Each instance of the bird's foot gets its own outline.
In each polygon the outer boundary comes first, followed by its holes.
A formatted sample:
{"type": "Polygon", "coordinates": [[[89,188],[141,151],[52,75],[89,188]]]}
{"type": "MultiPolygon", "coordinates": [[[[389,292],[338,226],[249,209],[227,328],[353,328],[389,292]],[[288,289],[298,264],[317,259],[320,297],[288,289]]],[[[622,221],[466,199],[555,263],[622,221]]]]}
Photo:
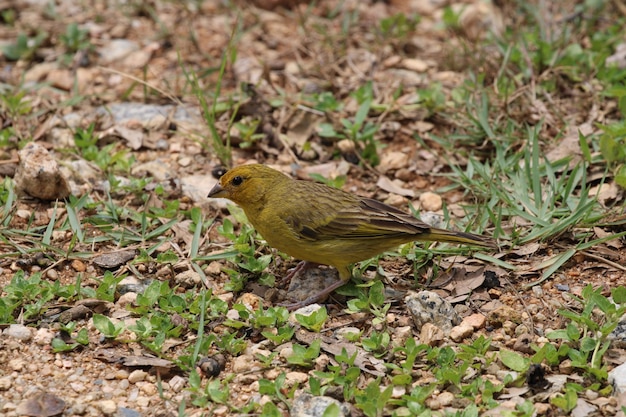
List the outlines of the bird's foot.
{"type": "Polygon", "coordinates": [[[290,311],[293,311],[324,299],[334,291],[345,284],[347,281],[339,280],[334,283],[328,287],[321,291],[309,297],[304,300],[294,303],[287,303],[289,302],[282,303],[277,304],[286,308],[290,311]]]}
{"type": "Polygon", "coordinates": [[[280,282],[280,286],[283,287],[287,286],[291,281],[293,277],[297,274],[306,270],[317,266],[318,264],[311,262],[305,261],[301,261],[295,267],[290,270],[288,270],[288,274],[282,278],[280,282]]]}

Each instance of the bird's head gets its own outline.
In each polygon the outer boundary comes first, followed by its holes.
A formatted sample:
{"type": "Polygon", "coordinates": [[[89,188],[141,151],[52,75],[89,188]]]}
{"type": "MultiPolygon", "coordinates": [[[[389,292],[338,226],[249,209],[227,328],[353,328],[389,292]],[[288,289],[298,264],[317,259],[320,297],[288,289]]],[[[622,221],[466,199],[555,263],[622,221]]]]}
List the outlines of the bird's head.
{"type": "Polygon", "coordinates": [[[278,171],[261,164],[253,164],[236,167],[226,172],[209,193],[207,197],[218,198],[226,198],[236,203],[245,209],[248,206],[262,201],[275,185],[278,181],[289,180],[289,177],[278,171]]]}

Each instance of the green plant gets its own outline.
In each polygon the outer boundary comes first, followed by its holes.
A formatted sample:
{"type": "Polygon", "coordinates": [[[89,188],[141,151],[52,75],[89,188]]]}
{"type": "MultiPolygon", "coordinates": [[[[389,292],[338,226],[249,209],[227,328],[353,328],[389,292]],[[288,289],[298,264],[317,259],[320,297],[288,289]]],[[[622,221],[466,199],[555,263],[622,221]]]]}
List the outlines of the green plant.
{"type": "Polygon", "coordinates": [[[314,332],[319,332],[328,318],[328,315],[325,307],[322,307],[313,311],[309,315],[299,314],[295,315],[296,320],[304,327],[314,332]]]}
{"type": "Polygon", "coordinates": [[[323,137],[342,139],[350,139],[361,146],[361,157],[374,166],[379,163],[378,149],[379,145],[374,136],[378,130],[379,126],[366,120],[373,103],[373,91],[371,82],[365,84],[351,94],[359,106],[353,120],[342,118],[340,122],[342,126],[342,131],[337,132],[331,124],[323,123],[319,125],[319,135],[323,137]]]}
{"type": "MultiPolygon", "coordinates": [[[[80,346],[87,346],[89,343],[89,336],[86,328],[81,328],[76,334],[75,338],[73,339],[73,343],[66,343],[65,338],[59,337],[55,337],[50,344],[54,352],[65,352],[74,350],[80,346]]],[[[71,334],[75,332],[76,326],[76,322],[70,322],[61,326],[60,330],[61,334],[65,336],[69,339],[71,338],[71,334]]]]}
{"type": "Polygon", "coordinates": [[[241,101],[235,101],[231,100],[224,106],[219,106],[219,99],[222,89],[222,84],[228,63],[232,63],[236,61],[237,54],[236,43],[241,31],[239,20],[233,27],[228,44],[222,54],[220,64],[217,70],[218,76],[213,95],[211,105],[207,99],[207,95],[200,84],[198,76],[195,72],[188,70],[181,62],[180,64],[187,81],[190,86],[194,95],[199,101],[203,116],[211,134],[210,141],[205,141],[201,143],[207,147],[213,149],[219,159],[225,166],[230,167],[232,163],[231,147],[230,128],[234,123],[241,101]],[[216,122],[218,115],[227,109],[231,109],[232,112],[225,135],[223,135],[217,130],[216,122]]]}
{"type": "Polygon", "coordinates": [[[109,339],[114,339],[122,333],[125,329],[125,325],[122,321],[118,321],[114,322],[107,317],[101,314],[94,314],[93,319],[93,323],[97,330],[105,337],[109,339]]]}
{"type": "Polygon", "coordinates": [[[589,284],[583,290],[580,298],[572,295],[573,299],[578,302],[581,308],[580,312],[559,308],[558,313],[571,321],[566,328],[549,333],[547,337],[553,340],[561,340],[565,343],[558,352],[570,358],[573,366],[602,381],[606,380],[608,375],[606,366],[602,361],[603,356],[610,346],[609,334],[617,327],[620,319],[626,312],[626,287],[620,286],[611,290],[612,301],[601,294],[602,288],[595,289],[589,284]]]}
{"type": "Polygon", "coordinates": [[[72,58],[73,54],[79,51],[92,49],[92,45],[89,38],[89,33],[87,29],[81,29],[76,23],[72,22],[66,27],[66,31],[60,37],[60,42],[64,45],[67,52],[63,59],[68,63],[72,58]]]}
{"type": "Polygon", "coordinates": [[[622,120],[612,124],[600,126],[604,132],[600,137],[599,146],[601,154],[614,174],[615,183],[621,187],[626,189],[626,120],[622,120]]]}
{"type": "Polygon", "coordinates": [[[14,275],[10,283],[3,288],[4,295],[0,300],[0,318],[3,323],[11,323],[15,320],[13,316],[19,308],[22,320],[27,320],[38,316],[46,304],[53,299],[60,297],[70,298],[74,294],[71,287],[62,285],[58,280],[51,282],[42,278],[42,274],[39,272],[27,276],[23,270],[19,270],[14,275]]]}
{"type": "Polygon", "coordinates": [[[362,340],[363,348],[367,351],[373,352],[377,356],[381,356],[386,354],[389,345],[391,340],[391,335],[386,331],[378,332],[373,330],[370,336],[362,340]]]}
{"type": "Polygon", "coordinates": [[[338,386],[342,388],[344,400],[349,401],[353,399],[359,379],[361,375],[361,370],[354,365],[357,355],[357,351],[349,355],[344,347],[341,353],[334,357],[338,365],[329,365],[327,372],[314,371],[315,378],[309,380],[312,392],[322,393],[330,386],[338,386]]]}
{"type": "Polygon", "coordinates": [[[27,61],[33,58],[37,50],[48,36],[48,34],[44,32],[40,32],[34,37],[30,38],[21,32],[17,37],[15,43],[9,44],[2,47],[3,54],[8,60],[15,61],[22,59],[27,61]]]}
{"type": "Polygon", "coordinates": [[[407,17],[407,15],[403,13],[398,13],[389,17],[381,19],[379,23],[379,31],[380,35],[384,40],[393,39],[404,40],[414,31],[419,21],[419,16],[415,16],[407,17]]]}
{"type": "Polygon", "coordinates": [[[281,373],[276,379],[272,381],[265,379],[259,379],[259,393],[263,395],[269,395],[278,399],[278,400],[287,404],[287,399],[293,397],[293,394],[297,388],[297,385],[294,385],[287,393],[285,396],[286,389],[285,385],[286,375],[285,373],[281,373]]]}
{"type": "MultiPolygon", "coordinates": [[[[254,275],[260,275],[259,281],[267,285],[273,285],[275,278],[264,271],[268,267],[272,260],[272,256],[269,254],[257,256],[256,252],[255,237],[256,233],[252,227],[246,223],[242,223],[238,234],[235,233],[233,223],[228,219],[224,219],[223,223],[218,228],[219,233],[233,241],[234,257],[234,263],[240,268],[254,275]]],[[[234,291],[240,291],[248,277],[231,268],[223,270],[230,276],[231,280],[226,289],[234,291]]],[[[232,207],[230,213],[241,213],[240,209],[232,207]]],[[[243,218],[242,216],[236,214],[236,217],[243,218]]]]}
{"type": "Polygon", "coordinates": [[[368,291],[359,291],[358,296],[359,297],[348,300],[348,311],[354,313],[362,311],[366,311],[372,313],[375,317],[372,324],[376,325],[385,322],[385,318],[390,307],[390,304],[385,302],[384,285],[380,279],[357,285],[360,288],[368,288],[368,291]]]}
{"type": "Polygon", "coordinates": [[[95,163],[101,169],[105,172],[129,172],[131,167],[135,160],[133,156],[128,156],[128,150],[124,149],[115,151],[117,144],[112,143],[101,148],[98,147],[98,138],[95,132],[95,124],[91,123],[87,128],[77,127],[74,133],[74,141],[78,151],[85,160],[95,163]]]}
{"type": "Polygon", "coordinates": [[[383,411],[391,397],[393,386],[390,385],[381,391],[380,386],[380,379],[376,379],[368,384],[364,391],[358,390],[355,394],[355,403],[358,408],[362,410],[365,415],[369,417],[377,417],[383,415],[383,411]]]}
{"type": "MultiPolygon", "coordinates": [[[[13,92],[3,92],[0,96],[0,115],[4,116],[8,119],[16,119],[32,112],[32,101],[26,97],[27,91],[22,89],[18,89],[13,92]]],[[[8,132],[8,130],[3,130],[4,132],[8,132]]]]}
{"type": "Polygon", "coordinates": [[[564,395],[557,395],[550,399],[551,404],[555,405],[560,408],[564,410],[566,413],[570,413],[577,405],[578,395],[577,390],[572,387],[571,384],[567,384],[564,395]]]}
{"type": "Polygon", "coordinates": [[[320,339],[315,339],[308,348],[299,344],[293,344],[293,354],[287,358],[288,363],[305,367],[310,367],[314,359],[318,357],[320,353],[320,347],[321,343],[320,339]]]}
{"type": "Polygon", "coordinates": [[[189,379],[189,389],[192,394],[192,404],[198,407],[212,408],[216,404],[228,404],[230,396],[230,385],[233,375],[222,380],[216,379],[210,379],[203,387],[202,379],[195,369],[190,372],[189,379]]]}

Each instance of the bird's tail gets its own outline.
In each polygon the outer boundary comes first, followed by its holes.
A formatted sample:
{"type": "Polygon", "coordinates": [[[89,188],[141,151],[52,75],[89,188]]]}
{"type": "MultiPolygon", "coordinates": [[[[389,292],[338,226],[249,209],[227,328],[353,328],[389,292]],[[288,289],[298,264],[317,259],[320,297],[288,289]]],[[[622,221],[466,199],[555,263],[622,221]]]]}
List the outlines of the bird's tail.
{"type": "Polygon", "coordinates": [[[498,246],[496,242],[493,238],[469,233],[453,231],[435,228],[430,228],[430,232],[424,235],[420,240],[435,241],[453,243],[462,243],[466,244],[492,248],[496,249],[498,246]]]}

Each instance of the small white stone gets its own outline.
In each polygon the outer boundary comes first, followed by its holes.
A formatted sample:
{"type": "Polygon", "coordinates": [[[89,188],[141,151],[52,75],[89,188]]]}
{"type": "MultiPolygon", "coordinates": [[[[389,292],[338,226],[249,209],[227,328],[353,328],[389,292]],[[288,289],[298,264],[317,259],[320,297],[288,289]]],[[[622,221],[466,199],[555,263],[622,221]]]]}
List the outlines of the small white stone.
{"type": "Polygon", "coordinates": [[[145,383],[140,387],[140,391],[148,396],[152,396],[156,395],[158,391],[156,385],[151,383],[145,383]]]}
{"type": "Polygon", "coordinates": [[[25,361],[21,359],[13,359],[8,362],[9,368],[13,371],[20,372],[24,369],[25,365],[25,361]]]}
{"type": "Polygon", "coordinates": [[[294,372],[288,372],[285,376],[285,384],[287,387],[291,387],[295,385],[296,383],[301,385],[302,384],[308,381],[309,377],[308,374],[302,372],[298,372],[292,371],[294,372]]]}
{"type": "Polygon", "coordinates": [[[181,391],[184,387],[186,383],[185,379],[177,375],[176,375],[170,379],[169,383],[172,391],[176,392],[177,393],[181,391]]]}
{"type": "Polygon", "coordinates": [[[411,58],[407,58],[403,60],[402,59],[401,66],[405,69],[420,73],[428,70],[428,64],[424,61],[420,59],[411,58]]]}
{"type": "Polygon", "coordinates": [[[32,338],[32,334],[30,329],[26,326],[18,324],[11,324],[4,332],[5,335],[9,336],[21,341],[27,341],[32,338]]]}
{"type": "Polygon", "coordinates": [[[141,370],[135,370],[130,373],[128,377],[128,381],[133,384],[145,380],[148,374],[145,371],[141,370]]]}
{"type": "Polygon", "coordinates": [[[428,191],[421,194],[419,198],[420,204],[422,209],[427,211],[431,211],[435,212],[441,209],[443,205],[442,199],[439,195],[429,191],[428,191]]]}
{"type": "Polygon", "coordinates": [[[454,342],[459,342],[465,339],[470,336],[474,332],[474,328],[470,325],[466,324],[461,324],[461,325],[453,327],[450,332],[450,337],[454,342]]]}
{"type": "Polygon", "coordinates": [[[9,375],[5,376],[0,378],[0,391],[6,391],[10,389],[12,385],[13,381],[13,378],[9,375]]]}

